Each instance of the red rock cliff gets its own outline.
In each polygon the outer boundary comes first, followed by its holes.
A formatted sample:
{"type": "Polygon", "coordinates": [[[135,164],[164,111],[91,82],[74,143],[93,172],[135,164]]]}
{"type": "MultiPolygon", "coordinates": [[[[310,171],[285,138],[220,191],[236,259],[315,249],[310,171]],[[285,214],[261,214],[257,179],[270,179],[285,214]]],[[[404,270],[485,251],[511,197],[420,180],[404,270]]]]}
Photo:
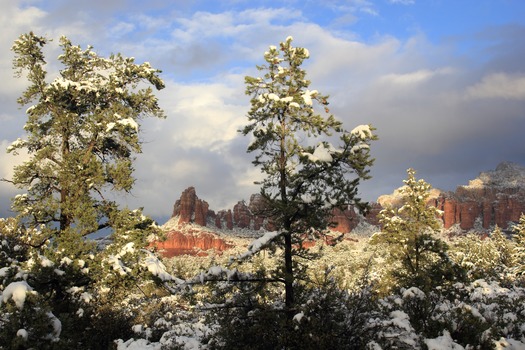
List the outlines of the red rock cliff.
{"type": "Polygon", "coordinates": [[[156,243],[156,247],[160,250],[163,256],[170,257],[181,255],[196,255],[200,256],[207,255],[209,251],[213,249],[217,252],[222,252],[234,246],[225,240],[210,232],[196,232],[192,233],[175,231],[170,231],[167,235],[166,241],[156,243]]]}
{"type": "MultiPolygon", "coordinates": [[[[434,189],[429,200],[429,205],[435,206],[443,212],[442,218],[444,228],[447,229],[457,224],[462,230],[467,231],[475,229],[488,230],[496,225],[504,229],[508,228],[510,222],[518,222],[521,214],[525,212],[525,168],[515,163],[503,162],[494,170],[480,173],[479,177],[471,181],[465,186],[460,186],[453,192],[444,192],[434,189]]],[[[384,205],[389,204],[396,205],[399,198],[398,189],[392,195],[382,196],[379,201],[384,205]]]]}

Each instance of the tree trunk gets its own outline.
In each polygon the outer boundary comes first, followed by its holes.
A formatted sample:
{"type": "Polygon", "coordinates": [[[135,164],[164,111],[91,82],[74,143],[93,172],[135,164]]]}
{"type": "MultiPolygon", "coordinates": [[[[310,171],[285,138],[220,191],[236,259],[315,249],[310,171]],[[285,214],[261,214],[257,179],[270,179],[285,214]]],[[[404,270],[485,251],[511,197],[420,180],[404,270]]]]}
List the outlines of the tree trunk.
{"type": "MultiPolygon", "coordinates": [[[[291,230],[292,224],[289,216],[287,213],[282,224],[285,231],[285,269],[284,273],[285,287],[285,302],[287,317],[291,320],[293,316],[294,294],[293,286],[294,282],[293,260],[292,251],[292,234],[291,230]]],[[[283,206],[287,212],[288,199],[287,194],[287,178],[286,167],[287,163],[286,146],[286,127],[287,125],[285,116],[281,115],[281,125],[282,133],[280,139],[279,169],[280,175],[280,182],[279,182],[281,201],[283,206]]]]}
{"type": "MultiPolygon", "coordinates": [[[[69,196],[68,184],[65,183],[61,183],[60,196],[60,232],[62,232],[66,229],[70,227],[72,222],[70,215],[66,215],[65,210],[66,203],[69,196]]],[[[69,133],[67,129],[64,129],[62,133],[62,145],[61,150],[62,160],[66,165],[66,159],[70,152],[69,133]]]]}
{"type": "Polygon", "coordinates": [[[285,233],[285,274],[284,278],[285,282],[285,301],[286,311],[289,318],[293,317],[294,295],[294,286],[293,288],[294,280],[294,276],[292,254],[292,241],[291,236],[292,234],[289,229],[285,233]]]}

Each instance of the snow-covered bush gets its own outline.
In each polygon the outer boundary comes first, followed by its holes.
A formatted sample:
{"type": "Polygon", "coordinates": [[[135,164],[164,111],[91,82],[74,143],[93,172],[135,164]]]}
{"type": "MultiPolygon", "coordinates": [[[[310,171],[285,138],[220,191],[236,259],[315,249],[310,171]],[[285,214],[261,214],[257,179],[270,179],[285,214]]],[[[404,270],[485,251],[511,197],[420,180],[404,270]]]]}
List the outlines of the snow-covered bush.
{"type": "Polygon", "coordinates": [[[413,349],[424,348],[439,341],[452,345],[456,348],[463,347],[467,349],[491,349],[502,339],[525,347],[525,343],[521,343],[525,338],[525,289],[518,287],[506,288],[502,287],[496,282],[488,282],[484,280],[479,280],[467,285],[458,282],[448,289],[439,288],[431,292],[426,293],[419,289],[414,287],[402,290],[400,294],[390,296],[379,301],[382,316],[374,320],[373,324],[376,329],[376,337],[371,344],[373,349],[404,348],[399,344],[406,344],[413,349]]]}
{"type": "Polygon", "coordinates": [[[377,316],[377,310],[374,294],[370,286],[360,286],[351,291],[340,289],[336,281],[331,279],[329,271],[327,271],[327,278],[322,284],[304,289],[300,295],[301,303],[293,318],[295,322],[296,344],[306,344],[299,347],[306,349],[364,349],[375,331],[369,324],[369,320],[377,316]]]}
{"type": "Polygon", "coordinates": [[[375,330],[368,326],[368,320],[373,317],[375,308],[374,297],[370,287],[357,288],[353,291],[340,289],[336,280],[332,278],[330,271],[326,271],[326,278],[316,284],[303,284],[296,287],[298,305],[291,313],[287,312],[276,290],[269,290],[267,283],[261,284],[255,289],[253,284],[237,287],[237,293],[231,294],[229,299],[211,309],[208,315],[210,322],[217,325],[216,330],[210,337],[208,346],[212,349],[264,349],[289,348],[312,349],[363,349],[375,330]]]}
{"type": "Polygon", "coordinates": [[[500,255],[492,239],[484,239],[478,235],[474,234],[468,234],[464,236],[456,237],[452,242],[450,256],[455,262],[465,270],[467,278],[471,281],[482,278],[497,278],[500,266],[499,261],[500,255]]]}
{"type": "Polygon", "coordinates": [[[514,240],[515,244],[511,255],[513,264],[513,271],[515,275],[525,279],[525,214],[522,214],[520,217],[519,223],[513,227],[514,235],[514,240]]]}

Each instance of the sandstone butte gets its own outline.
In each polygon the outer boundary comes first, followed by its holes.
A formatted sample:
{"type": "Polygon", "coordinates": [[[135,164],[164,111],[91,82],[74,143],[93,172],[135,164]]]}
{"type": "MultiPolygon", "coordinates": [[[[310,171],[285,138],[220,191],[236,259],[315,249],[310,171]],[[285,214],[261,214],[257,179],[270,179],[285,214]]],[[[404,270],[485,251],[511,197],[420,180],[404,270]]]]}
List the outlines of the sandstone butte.
{"type": "MultiPolygon", "coordinates": [[[[466,186],[460,186],[453,192],[446,192],[436,189],[432,190],[428,205],[434,205],[443,212],[441,219],[445,230],[455,227],[456,231],[486,233],[496,225],[503,229],[507,229],[511,223],[518,221],[521,214],[525,212],[525,167],[509,162],[503,162],[493,171],[483,172],[466,186]]],[[[258,194],[252,195],[248,203],[240,201],[231,209],[215,212],[210,209],[207,202],[198,198],[194,187],[190,187],[183,191],[180,198],[175,203],[171,219],[164,226],[167,231],[167,241],[156,243],[158,248],[164,251],[163,255],[170,256],[185,254],[204,255],[211,249],[221,252],[232,247],[232,243],[215,232],[218,230],[225,231],[249,230],[254,232],[261,230],[273,230],[272,223],[264,214],[263,198],[258,194]]],[[[346,211],[333,211],[334,230],[343,233],[351,232],[363,221],[370,225],[379,226],[377,215],[383,207],[400,205],[400,196],[398,188],[392,194],[379,197],[376,203],[371,203],[370,210],[366,216],[359,215],[351,206],[346,211]]]]}

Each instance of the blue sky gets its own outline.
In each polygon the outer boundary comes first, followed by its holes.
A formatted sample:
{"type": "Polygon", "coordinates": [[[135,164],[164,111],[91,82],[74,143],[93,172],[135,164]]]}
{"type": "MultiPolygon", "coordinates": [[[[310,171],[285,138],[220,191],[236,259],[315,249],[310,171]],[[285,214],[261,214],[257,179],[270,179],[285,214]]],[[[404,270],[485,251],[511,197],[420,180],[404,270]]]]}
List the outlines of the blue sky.
{"type": "MultiPolygon", "coordinates": [[[[213,210],[225,209],[259,190],[252,183],[259,175],[245,151],[249,141],[236,132],[246,121],[249,99],[244,93],[244,75],[258,75],[254,65],[263,63],[263,54],[269,45],[276,45],[290,35],[294,37],[294,45],[308,48],[312,56],[305,64],[313,88],[330,95],[331,111],[350,129],[359,124],[374,124],[380,139],[371,148],[376,161],[372,171],[373,179],[362,184],[361,195],[372,201],[382,194],[388,194],[401,185],[409,166],[435,187],[448,191],[467,183],[482,171],[494,169],[500,161],[512,161],[525,165],[525,46],[525,2],[518,0],[417,0],[277,1],[142,1],[108,0],[77,1],[1,0],[0,21],[4,29],[0,34],[0,116],[0,148],[5,148],[23,134],[25,108],[19,109],[15,101],[23,90],[25,81],[13,78],[11,44],[19,35],[30,30],[55,40],[47,51],[50,70],[56,70],[57,41],[62,34],[84,47],[90,43],[102,55],[116,52],[135,57],[138,62],[148,61],[161,71],[167,87],[157,94],[168,117],[165,121],[145,120],[142,125],[145,152],[137,157],[135,176],[137,180],[133,194],[120,198],[121,204],[133,207],[144,206],[146,212],[161,220],[169,216],[174,202],[186,187],[195,186],[199,197],[208,201],[213,210]]],[[[12,166],[22,160],[0,152],[0,177],[10,177],[12,166]]],[[[10,197],[17,192],[6,183],[0,183],[0,212],[6,215],[10,197]]]]}

